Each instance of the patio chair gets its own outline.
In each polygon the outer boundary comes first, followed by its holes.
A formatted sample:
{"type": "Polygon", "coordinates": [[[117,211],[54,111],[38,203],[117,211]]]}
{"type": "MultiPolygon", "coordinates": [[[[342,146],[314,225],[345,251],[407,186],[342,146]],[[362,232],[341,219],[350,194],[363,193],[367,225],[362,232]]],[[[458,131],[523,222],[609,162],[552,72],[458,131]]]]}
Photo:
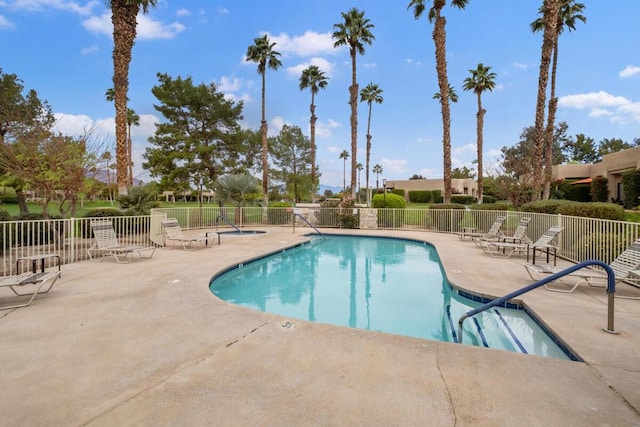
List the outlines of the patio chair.
{"type": "Polygon", "coordinates": [[[98,261],[102,261],[106,256],[113,256],[118,263],[128,263],[133,255],[137,253],[141,258],[151,258],[155,252],[156,246],[128,245],[124,245],[119,242],[111,220],[91,220],[91,227],[95,240],[94,244],[87,250],[87,255],[91,261],[96,261],[94,255],[99,255],[98,261]]]}
{"type": "Polygon", "coordinates": [[[38,295],[48,293],[51,289],[60,275],[60,271],[50,271],[35,273],[31,272],[9,276],[0,277],[0,287],[8,287],[18,297],[31,297],[25,302],[0,307],[0,310],[4,310],[29,306],[38,295]],[[18,292],[17,288],[21,288],[32,284],[37,286],[34,292],[18,292]]]}
{"type": "Polygon", "coordinates": [[[549,260],[549,253],[553,251],[554,259],[554,265],[558,249],[557,245],[552,242],[563,229],[563,227],[557,226],[552,226],[536,241],[532,243],[495,242],[487,242],[483,248],[485,252],[494,257],[498,257],[509,258],[512,254],[517,253],[522,255],[526,253],[527,261],[529,260],[529,254],[532,250],[533,258],[533,264],[535,264],[536,251],[546,251],[547,255],[547,264],[549,260]]]}
{"type": "Polygon", "coordinates": [[[531,243],[531,241],[526,234],[530,218],[526,217],[520,219],[519,223],[514,232],[512,236],[507,236],[503,235],[498,238],[481,238],[483,237],[474,238],[473,240],[477,246],[483,247],[489,244],[489,243],[497,241],[522,244],[520,243],[531,243]]]}
{"type": "Polygon", "coordinates": [[[462,241],[468,238],[472,240],[477,239],[496,240],[504,235],[500,230],[507,216],[498,216],[494,221],[489,230],[485,233],[468,231],[463,228],[463,232],[456,233],[462,241]]]}
{"type": "Polygon", "coordinates": [[[203,246],[206,246],[208,242],[208,236],[186,236],[183,234],[181,226],[176,218],[167,218],[162,220],[165,241],[170,241],[174,244],[179,243],[185,250],[190,249],[193,243],[198,243],[203,246]]]}
{"type": "MultiPolygon", "coordinates": [[[[640,239],[637,239],[612,262],[609,264],[615,275],[616,284],[623,283],[636,287],[640,287],[640,239]]],[[[576,290],[580,284],[586,284],[595,287],[606,287],[607,274],[604,270],[593,268],[584,268],[571,273],[565,277],[577,278],[577,280],[569,289],[550,286],[550,284],[544,285],[547,290],[555,292],[570,293],[576,290]]],[[[559,267],[546,264],[530,264],[523,264],[530,277],[534,280],[541,280],[545,275],[554,274],[562,271],[565,267],[559,267]]],[[[628,299],[640,299],[640,296],[632,296],[616,295],[616,297],[628,299]]]]}

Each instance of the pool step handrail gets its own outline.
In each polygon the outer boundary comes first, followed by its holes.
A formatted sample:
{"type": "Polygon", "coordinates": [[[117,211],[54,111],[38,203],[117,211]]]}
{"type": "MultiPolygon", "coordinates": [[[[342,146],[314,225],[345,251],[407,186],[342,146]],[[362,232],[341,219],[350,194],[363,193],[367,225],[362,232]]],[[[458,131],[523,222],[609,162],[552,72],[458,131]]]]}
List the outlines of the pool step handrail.
{"type": "Polygon", "coordinates": [[[230,220],[225,216],[221,214],[219,215],[218,215],[215,221],[216,227],[218,223],[220,219],[221,219],[231,226],[237,231],[242,234],[242,230],[238,227],[230,220]]]}
{"type": "Polygon", "coordinates": [[[608,264],[598,260],[588,260],[569,267],[557,273],[551,275],[504,296],[491,301],[467,312],[461,316],[458,322],[458,343],[462,343],[462,328],[464,320],[477,314],[496,306],[502,306],[508,301],[514,298],[537,288],[588,266],[598,266],[606,270],[607,276],[608,313],[607,320],[607,327],[602,329],[606,332],[616,334],[614,326],[614,311],[615,289],[615,273],[608,264]]]}
{"type": "Polygon", "coordinates": [[[294,212],[293,215],[293,219],[294,219],[293,223],[294,231],[295,233],[295,219],[296,215],[298,217],[305,223],[315,230],[321,237],[325,238],[325,236],[313,225],[303,216],[299,213],[294,212]]]}

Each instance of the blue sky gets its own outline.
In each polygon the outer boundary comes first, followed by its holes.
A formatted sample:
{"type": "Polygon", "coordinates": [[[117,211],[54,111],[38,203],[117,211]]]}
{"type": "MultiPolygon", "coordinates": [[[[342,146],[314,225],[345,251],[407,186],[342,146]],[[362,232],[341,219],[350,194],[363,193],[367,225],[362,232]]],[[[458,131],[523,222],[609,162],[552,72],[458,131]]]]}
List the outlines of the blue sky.
{"type": "MultiPolygon", "coordinates": [[[[375,40],[358,59],[358,80],[361,88],[371,81],[381,86],[385,103],[373,106],[371,165],[382,164],[386,179],[407,179],[415,173],[434,179],[442,176],[441,118],[439,104],[431,97],[437,90],[432,27],[425,18],[415,21],[406,1],[359,0],[353,1],[261,0],[159,0],[157,7],[138,19],[138,33],[130,71],[130,105],[141,117],[141,126],[133,130],[135,175],[149,181],[149,176],[141,167],[143,153],[159,116],[152,105],[157,101],[151,93],[158,72],[181,77],[191,76],[196,84],[215,82],[230,98],[245,101],[243,127],[260,128],[260,79],[254,63],[244,63],[244,53],[254,39],[267,32],[282,56],[283,68],[267,72],[267,117],[270,135],[275,135],[283,124],[298,125],[308,135],[310,92],[297,89],[301,69],[316,63],[330,77],[328,87],[316,96],[318,163],[324,185],[342,186],[343,163],[338,154],[350,146],[348,91],[351,75],[348,49],[333,49],[333,24],[341,22],[341,13],[357,6],[372,21],[375,40]]],[[[112,87],[112,30],[109,11],[104,1],[32,0],[0,0],[0,65],[5,73],[14,73],[50,103],[59,120],[58,130],[73,135],[90,125],[99,128],[105,139],[114,140],[114,106],[104,100],[105,89],[112,87]]],[[[451,84],[458,90],[459,102],[452,105],[452,167],[469,166],[476,157],[476,96],[462,90],[462,82],[481,61],[497,74],[495,91],[483,94],[483,106],[487,110],[484,129],[485,163],[491,170],[501,147],[515,145],[524,127],[533,126],[542,36],[530,33],[529,24],[535,19],[542,0],[471,0],[463,12],[446,6],[448,71],[451,84]]],[[[558,121],[567,121],[570,135],[582,133],[597,140],[616,137],[631,142],[640,136],[640,31],[636,25],[640,10],[639,0],[616,0],[615,6],[603,0],[582,0],[588,20],[573,32],[565,31],[560,39],[557,90],[559,101],[558,121]]],[[[358,161],[364,164],[367,106],[359,104],[358,161]]]]}

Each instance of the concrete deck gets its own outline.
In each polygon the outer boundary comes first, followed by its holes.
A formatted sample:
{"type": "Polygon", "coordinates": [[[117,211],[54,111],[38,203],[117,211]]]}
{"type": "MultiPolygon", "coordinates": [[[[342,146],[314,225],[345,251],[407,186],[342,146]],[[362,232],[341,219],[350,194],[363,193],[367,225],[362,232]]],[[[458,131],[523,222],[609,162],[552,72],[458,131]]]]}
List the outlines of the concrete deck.
{"type": "MultiPolygon", "coordinates": [[[[111,260],[64,265],[62,277],[49,294],[38,297],[30,307],[0,312],[0,425],[280,425],[396,425],[479,426],[514,425],[639,426],[640,420],[640,301],[616,299],[615,318],[616,336],[601,331],[607,322],[605,290],[583,286],[571,294],[553,293],[540,288],[521,298],[586,361],[573,362],[318,324],[250,310],[223,302],[209,292],[207,285],[214,272],[247,259],[303,241],[309,229],[272,228],[267,235],[222,237],[222,244],[187,252],[179,248],[159,248],[152,259],[136,259],[122,266],[111,260]],[[288,320],[296,325],[290,329],[282,326],[288,320]]],[[[354,233],[420,238],[435,244],[452,284],[480,293],[500,296],[531,283],[519,257],[493,259],[472,244],[447,234],[379,231],[354,233]]],[[[0,305],[14,300],[8,289],[0,292],[0,305]]]]}

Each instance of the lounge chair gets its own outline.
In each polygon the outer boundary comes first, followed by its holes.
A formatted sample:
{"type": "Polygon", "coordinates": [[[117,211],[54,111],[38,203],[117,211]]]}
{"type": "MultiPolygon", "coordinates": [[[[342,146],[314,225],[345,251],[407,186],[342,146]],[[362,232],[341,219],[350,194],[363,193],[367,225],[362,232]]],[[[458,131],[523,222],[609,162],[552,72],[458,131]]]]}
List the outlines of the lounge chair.
{"type": "MultiPolygon", "coordinates": [[[[613,261],[610,265],[615,275],[616,284],[621,283],[625,283],[635,287],[640,287],[640,238],[634,242],[613,261]]],[[[555,292],[570,293],[574,291],[580,284],[586,284],[595,287],[606,287],[607,273],[603,270],[592,268],[584,268],[571,273],[565,277],[569,278],[572,277],[578,279],[569,289],[550,286],[548,284],[544,285],[547,290],[555,292]]],[[[530,277],[534,280],[541,280],[545,275],[554,274],[562,271],[566,267],[559,267],[546,264],[530,264],[523,264],[530,277]]],[[[630,296],[616,295],[616,297],[630,299],[640,299],[640,296],[630,296]]]]}
{"type": "Polygon", "coordinates": [[[456,233],[461,240],[470,239],[496,240],[504,235],[500,230],[507,216],[498,216],[494,221],[492,225],[489,230],[485,233],[477,232],[464,231],[460,233],[456,233]]]}
{"type": "Polygon", "coordinates": [[[133,254],[137,254],[142,258],[151,258],[155,252],[156,246],[128,245],[122,245],[118,240],[111,220],[91,220],[91,227],[95,240],[94,244],[87,250],[87,255],[91,261],[101,261],[108,256],[113,256],[118,263],[128,263],[133,254]],[[98,259],[93,258],[95,255],[99,255],[98,259]]]}
{"type": "Polygon", "coordinates": [[[536,241],[532,243],[493,242],[488,242],[483,248],[485,252],[494,257],[498,257],[509,258],[512,254],[517,253],[523,255],[526,253],[527,261],[529,260],[529,254],[532,250],[533,258],[533,263],[535,264],[536,251],[546,251],[548,263],[549,253],[553,251],[554,261],[559,247],[552,242],[563,229],[563,227],[557,226],[552,226],[536,241]]]}
{"type": "Polygon", "coordinates": [[[484,247],[490,243],[496,241],[522,244],[523,243],[531,243],[531,241],[526,234],[530,218],[524,217],[520,219],[519,223],[514,232],[512,236],[506,236],[504,235],[498,238],[475,238],[473,239],[477,246],[484,247]]]}
{"type": "Polygon", "coordinates": [[[20,297],[24,296],[26,297],[31,296],[26,302],[10,305],[0,307],[0,310],[4,310],[29,306],[33,301],[37,295],[48,293],[51,289],[60,275],[60,271],[51,271],[47,272],[33,273],[31,272],[9,276],[0,277],[0,287],[8,287],[15,295],[20,297]],[[18,292],[16,288],[22,288],[27,285],[31,285],[32,284],[37,286],[34,292],[18,292]]]}
{"type": "Polygon", "coordinates": [[[180,243],[185,250],[189,249],[193,243],[198,243],[203,246],[208,245],[208,234],[203,236],[186,236],[182,233],[182,229],[177,219],[175,218],[168,218],[162,220],[165,241],[171,241],[174,243],[180,243]]]}

